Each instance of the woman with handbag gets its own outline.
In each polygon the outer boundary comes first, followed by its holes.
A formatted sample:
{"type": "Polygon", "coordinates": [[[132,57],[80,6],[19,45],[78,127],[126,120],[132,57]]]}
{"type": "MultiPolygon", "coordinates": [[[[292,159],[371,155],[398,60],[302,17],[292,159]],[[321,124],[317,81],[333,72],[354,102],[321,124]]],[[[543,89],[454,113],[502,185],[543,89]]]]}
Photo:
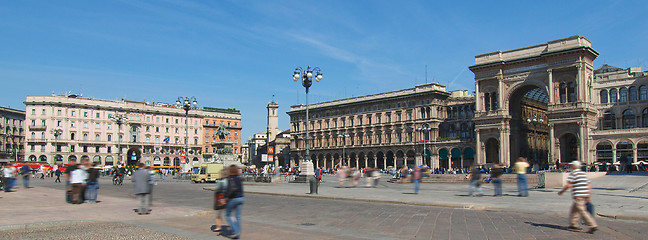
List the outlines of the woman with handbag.
{"type": "Polygon", "coordinates": [[[225,215],[227,219],[231,229],[230,233],[228,236],[229,238],[236,239],[240,238],[241,230],[241,217],[240,217],[242,206],[244,201],[243,192],[243,185],[241,180],[239,176],[239,168],[235,165],[231,165],[228,170],[229,172],[229,176],[227,179],[228,183],[227,188],[227,203],[225,207],[226,211],[225,215]],[[232,211],[236,212],[235,213],[236,220],[234,220],[232,215],[232,211]]]}
{"type": "Polygon", "coordinates": [[[223,168],[220,173],[221,177],[217,182],[215,190],[214,207],[215,212],[216,210],[216,224],[211,227],[212,232],[217,232],[221,231],[222,227],[222,221],[223,209],[225,209],[227,202],[225,194],[226,194],[228,184],[228,173],[227,168],[223,168]]]}

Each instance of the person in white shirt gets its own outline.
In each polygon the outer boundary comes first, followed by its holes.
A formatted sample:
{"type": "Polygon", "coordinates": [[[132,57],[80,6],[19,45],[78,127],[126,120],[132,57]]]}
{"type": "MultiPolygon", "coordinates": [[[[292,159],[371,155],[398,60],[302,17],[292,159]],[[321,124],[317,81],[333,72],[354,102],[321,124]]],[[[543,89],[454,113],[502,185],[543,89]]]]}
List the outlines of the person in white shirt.
{"type": "Polygon", "coordinates": [[[70,177],[70,183],[72,187],[72,199],[71,203],[76,204],[81,204],[83,201],[85,191],[84,190],[88,179],[87,164],[90,161],[82,160],[82,164],[76,169],[71,172],[70,177]]]}
{"type": "Polygon", "coordinates": [[[15,185],[15,177],[17,173],[17,171],[15,167],[10,163],[8,164],[7,164],[3,170],[2,175],[3,176],[4,190],[6,192],[14,192],[10,189],[15,185]]]}

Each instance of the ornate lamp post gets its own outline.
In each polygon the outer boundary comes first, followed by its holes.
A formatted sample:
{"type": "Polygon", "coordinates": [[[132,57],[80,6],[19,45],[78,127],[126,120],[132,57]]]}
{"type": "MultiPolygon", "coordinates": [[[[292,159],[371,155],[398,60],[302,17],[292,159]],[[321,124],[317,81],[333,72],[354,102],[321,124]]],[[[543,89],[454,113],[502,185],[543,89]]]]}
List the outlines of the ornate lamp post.
{"type": "MultiPolygon", "coordinates": [[[[176,107],[179,107],[185,110],[185,120],[186,124],[185,135],[185,157],[186,155],[185,164],[187,163],[189,158],[188,153],[188,147],[189,149],[188,143],[189,139],[188,138],[188,130],[189,126],[188,115],[189,110],[197,107],[197,102],[196,98],[192,96],[193,97],[179,97],[176,102],[176,107]]],[[[184,169],[186,165],[182,167],[184,172],[185,169],[184,169]]]]}
{"type": "Polygon", "coordinates": [[[426,139],[427,134],[429,134],[429,132],[432,128],[426,123],[424,123],[416,130],[423,132],[423,140],[422,138],[423,144],[423,151],[422,156],[423,164],[426,164],[427,157],[425,156],[427,155],[426,142],[429,139],[426,139]]]}
{"type": "MultiPolygon", "coordinates": [[[[342,133],[337,136],[343,138],[343,150],[342,148],[343,152],[342,161],[340,162],[344,162],[346,158],[345,153],[346,137],[349,137],[350,135],[346,133],[342,133]]],[[[348,166],[348,163],[347,164],[348,166]]]]}
{"type": "Polygon", "coordinates": [[[312,69],[309,65],[305,71],[300,67],[296,68],[293,75],[293,81],[298,81],[301,77],[302,85],[305,87],[306,95],[306,151],[304,157],[304,161],[310,162],[309,141],[309,100],[308,96],[309,92],[309,89],[312,85],[313,75],[313,71],[317,72],[316,73],[315,79],[318,83],[323,77],[320,68],[316,67],[312,69]]]}
{"type": "Polygon", "coordinates": [[[118,148],[118,165],[122,165],[123,163],[121,157],[122,150],[121,145],[121,125],[125,123],[129,120],[128,117],[127,117],[123,115],[119,114],[115,116],[111,116],[109,119],[114,122],[118,125],[118,132],[117,136],[118,142],[117,146],[118,148]]]}
{"type": "Polygon", "coordinates": [[[534,129],[534,163],[538,163],[538,157],[537,140],[538,136],[537,135],[537,125],[539,124],[543,124],[544,122],[545,121],[541,118],[538,118],[535,114],[533,118],[527,118],[527,123],[533,125],[534,129]]]}
{"type": "Polygon", "coordinates": [[[58,150],[58,146],[57,141],[60,135],[61,137],[62,133],[62,130],[60,129],[52,129],[50,132],[53,134],[54,138],[54,151],[53,149],[54,154],[52,155],[54,155],[52,159],[53,159],[53,164],[55,165],[58,159],[56,158],[58,150]]]}

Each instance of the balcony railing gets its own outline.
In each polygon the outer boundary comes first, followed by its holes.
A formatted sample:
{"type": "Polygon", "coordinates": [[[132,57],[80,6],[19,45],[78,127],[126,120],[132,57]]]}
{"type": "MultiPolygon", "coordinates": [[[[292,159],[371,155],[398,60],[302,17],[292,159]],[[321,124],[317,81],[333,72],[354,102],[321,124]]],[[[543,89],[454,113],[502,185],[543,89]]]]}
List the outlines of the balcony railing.
{"type": "Polygon", "coordinates": [[[31,125],[33,126],[29,126],[29,130],[32,131],[43,131],[47,129],[47,126],[45,125],[31,125]]]}

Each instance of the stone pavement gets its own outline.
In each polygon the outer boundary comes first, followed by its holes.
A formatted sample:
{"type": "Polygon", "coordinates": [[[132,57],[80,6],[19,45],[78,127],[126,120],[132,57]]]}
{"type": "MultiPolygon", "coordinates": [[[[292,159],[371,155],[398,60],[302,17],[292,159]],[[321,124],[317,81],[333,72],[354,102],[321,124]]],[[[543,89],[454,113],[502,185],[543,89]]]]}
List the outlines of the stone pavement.
{"type": "MultiPolygon", "coordinates": [[[[304,184],[247,184],[245,205],[243,211],[243,235],[245,239],[470,239],[638,239],[645,235],[646,222],[598,219],[601,230],[593,235],[565,230],[568,209],[571,202],[569,195],[556,196],[557,189],[532,190],[529,198],[515,197],[515,185],[505,185],[505,197],[468,197],[466,184],[422,184],[420,194],[412,194],[412,184],[387,184],[385,177],[378,188],[338,188],[335,177],[327,176],[319,195],[307,195],[308,187],[304,184]]],[[[215,219],[208,202],[193,205],[173,203],[172,198],[194,196],[190,199],[208,200],[212,193],[200,189],[214,185],[168,182],[156,187],[160,201],[154,201],[153,214],[139,216],[130,211],[138,202],[124,193],[130,191],[131,186],[117,187],[106,185],[100,189],[100,203],[75,205],[65,203],[60,184],[49,187],[19,188],[13,193],[0,192],[0,237],[10,239],[211,239],[217,236],[208,229],[215,219]],[[109,194],[110,188],[124,190],[109,194]],[[176,193],[173,189],[188,189],[176,193]]],[[[625,213],[634,210],[637,214],[617,215],[626,218],[645,216],[646,194],[646,176],[609,176],[594,181],[597,211],[625,213]]],[[[486,194],[492,192],[491,186],[485,185],[486,194]]]]}
{"type": "MultiPolygon", "coordinates": [[[[468,181],[464,184],[444,183],[422,183],[418,195],[413,194],[413,184],[387,183],[384,174],[377,188],[365,188],[365,181],[361,180],[358,187],[350,187],[350,182],[346,180],[344,188],[340,188],[335,176],[326,176],[317,195],[308,195],[308,186],[304,184],[253,184],[245,187],[246,192],[264,194],[350,200],[434,206],[484,210],[510,210],[536,212],[554,212],[567,214],[571,205],[571,192],[567,192],[561,196],[556,195],[560,188],[550,189],[534,189],[530,185],[530,197],[517,197],[517,184],[503,184],[504,197],[492,197],[493,191],[493,184],[481,184],[486,196],[480,197],[468,197],[468,181]]],[[[634,174],[636,175],[610,175],[592,180],[593,194],[592,201],[599,216],[622,219],[648,221],[648,175],[634,174]]]]}

